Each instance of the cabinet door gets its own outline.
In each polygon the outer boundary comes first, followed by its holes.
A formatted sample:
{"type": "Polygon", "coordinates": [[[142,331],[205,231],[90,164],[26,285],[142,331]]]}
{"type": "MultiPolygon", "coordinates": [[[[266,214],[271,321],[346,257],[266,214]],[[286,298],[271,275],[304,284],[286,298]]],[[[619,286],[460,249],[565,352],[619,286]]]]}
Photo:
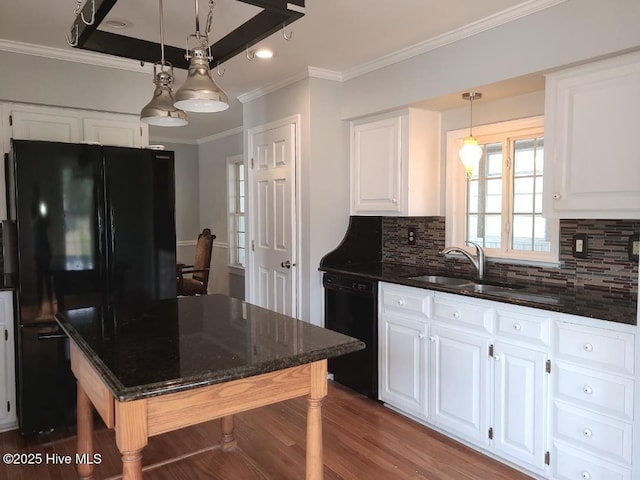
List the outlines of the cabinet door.
{"type": "Polygon", "coordinates": [[[403,210],[400,196],[401,178],[402,141],[402,116],[395,116],[372,122],[352,125],[351,176],[351,195],[352,215],[363,214],[399,213],[403,210]]]}
{"type": "Polygon", "coordinates": [[[546,356],[544,353],[496,341],[494,345],[494,426],[494,445],[498,451],[508,455],[520,463],[540,469],[544,469],[544,436],[546,387],[547,383],[545,367],[546,356]]]}
{"type": "Polygon", "coordinates": [[[142,147],[147,146],[148,141],[145,140],[146,125],[144,129],[139,119],[124,117],[122,119],[92,118],[86,118],[83,120],[84,134],[84,141],[95,142],[106,145],[129,147],[142,147]]]}
{"type": "Polygon", "coordinates": [[[474,443],[488,444],[488,420],[487,381],[488,351],[489,339],[481,336],[461,332],[436,325],[431,327],[429,364],[430,370],[430,419],[437,425],[474,443]]]}
{"type": "Polygon", "coordinates": [[[0,292],[0,430],[11,428],[15,426],[17,422],[16,417],[16,410],[14,356],[13,313],[13,294],[9,291],[0,292]]]}
{"type": "Polygon", "coordinates": [[[637,218],[640,213],[640,164],[637,160],[637,133],[640,128],[640,55],[633,54],[583,66],[551,75],[547,79],[545,114],[545,139],[544,202],[545,215],[563,218],[637,218]]]}
{"type": "Polygon", "coordinates": [[[59,114],[40,113],[27,111],[11,111],[12,125],[12,139],[53,141],[62,142],[76,143],[81,140],[80,131],[80,121],[78,116],[68,113],[67,111],[61,110],[59,114]]]}
{"type": "Polygon", "coordinates": [[[426,386],[427,382],[426,323],[392,315],[382,314],[379,320],[379,366],[380,376],[379,395],[381,400],[402,410],[422,418],[426,418],[428,411],[426,403],[427,395],[426,386]]]}

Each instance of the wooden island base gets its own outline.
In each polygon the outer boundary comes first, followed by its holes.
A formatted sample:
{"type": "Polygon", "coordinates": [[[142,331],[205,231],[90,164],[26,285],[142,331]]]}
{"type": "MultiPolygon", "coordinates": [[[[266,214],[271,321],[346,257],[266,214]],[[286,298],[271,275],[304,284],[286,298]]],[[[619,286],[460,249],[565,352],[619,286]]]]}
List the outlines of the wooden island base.
{"type": "MultiPolygon", "coordinates": [[[[147,445],[149,437],[203,422],[220,418],[222,427],[221,447],[225,451],[232,450],[237,444],[233,434],[234,425],[233,414],[302,396],[308,395],[307,409],[306,480],[319,480],[323,479],[321,402],[327,393],[327,361],[323,360],[237,380],[136,400],[121,402],[115,399],[97,373],[76,345],[71,341],[71,366],[78,383],[77,409],[78,435],[78,453],[89,459],[93,458],[93,437],[92,404],[99,413],[107,428],[115,429],[116,444],[122,456],[123,480],[142,480],[142,450],[147,445]]],[[[80,480],[93,480],[93,463],[84,464],[78,464],[77,470],[80,480]]]]}

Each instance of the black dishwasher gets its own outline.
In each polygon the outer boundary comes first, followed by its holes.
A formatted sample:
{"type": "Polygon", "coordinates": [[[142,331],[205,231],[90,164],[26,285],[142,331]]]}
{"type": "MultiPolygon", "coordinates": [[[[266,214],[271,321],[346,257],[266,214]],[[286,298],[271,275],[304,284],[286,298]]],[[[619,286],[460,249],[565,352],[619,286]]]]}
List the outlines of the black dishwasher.
{"type": "Polygon", "coordinates": [[[328,360],[328,370],[333,376],[334,380],[348,387],[373,399],[378,399],[378,376],[377,343],[378,339],[377,310],[377,281],[330,273],[325,273],[323,279],[325,306],[325,327],[361,340],[366,344],[366,349],[328,360]]]}

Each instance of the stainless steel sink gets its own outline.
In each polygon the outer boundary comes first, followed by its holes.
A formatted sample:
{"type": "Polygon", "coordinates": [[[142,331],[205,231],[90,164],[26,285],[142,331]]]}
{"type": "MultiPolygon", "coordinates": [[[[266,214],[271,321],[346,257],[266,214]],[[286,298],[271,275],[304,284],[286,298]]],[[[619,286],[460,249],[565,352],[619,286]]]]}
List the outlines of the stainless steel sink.
{"type": "Polygon", "coordinates": [[[409,281],[410,280],[453,287],[457,287],[468,286],[475,284],[472,280],[446,276],[434,275],[425,275],[421,276],[408,277],[409,281]]]}
{"type": "Polygon", "coordinates": [[[559,303],[559,299],[549,296],[520,291],[524,286],[514,285],[502,285],[486,283],[481,283],[471,280],[462,278],[439,275],[424,275],[420,276],[408,277],[409,280],[445,286],[461,291],[480,293],[498,297],[507,298],[554,305],[559,303]]]}

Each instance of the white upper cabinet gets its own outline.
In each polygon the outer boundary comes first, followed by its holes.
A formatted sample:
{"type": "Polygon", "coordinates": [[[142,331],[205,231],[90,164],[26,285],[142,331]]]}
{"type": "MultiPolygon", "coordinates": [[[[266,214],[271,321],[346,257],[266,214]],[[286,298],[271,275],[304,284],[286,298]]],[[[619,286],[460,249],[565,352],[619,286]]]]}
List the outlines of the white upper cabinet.
{"type": "Polygon", "coordinates": [[[80,126],[80,120],[77,115],[53,114],[52,112],[44,111],[39,112],[33,111],[15,110],[10,112],[11,117],[10,124],[11,127],[10,138],[25,140],[38,140],[75,143],[81,141],[80,126]]]}
{"type": "Polygon", "coordinates": [[[84,141],[99,143],[103,145],[110,145],[130,147],[144,147],[148,145],[148,127],[144,126],[137,117],[128,115],[117,115],[113,114],[99,118],[83,118],[84,141]]]}
{"type": "Polygon", "coordinates": [[[440,113],[412,108],[383,115],[351,122],[351,215],[361,215],[431,216],[440,214],[440,113]]]}
{"type": "Polygon", "coordinates": [[[566,70],[548,75],[546,81],[544,193],[544,212],[547,217],[571,218],[640,218],[640,156],[637,139],[640,126],[640,53],[634,53],[566,70]]]}

